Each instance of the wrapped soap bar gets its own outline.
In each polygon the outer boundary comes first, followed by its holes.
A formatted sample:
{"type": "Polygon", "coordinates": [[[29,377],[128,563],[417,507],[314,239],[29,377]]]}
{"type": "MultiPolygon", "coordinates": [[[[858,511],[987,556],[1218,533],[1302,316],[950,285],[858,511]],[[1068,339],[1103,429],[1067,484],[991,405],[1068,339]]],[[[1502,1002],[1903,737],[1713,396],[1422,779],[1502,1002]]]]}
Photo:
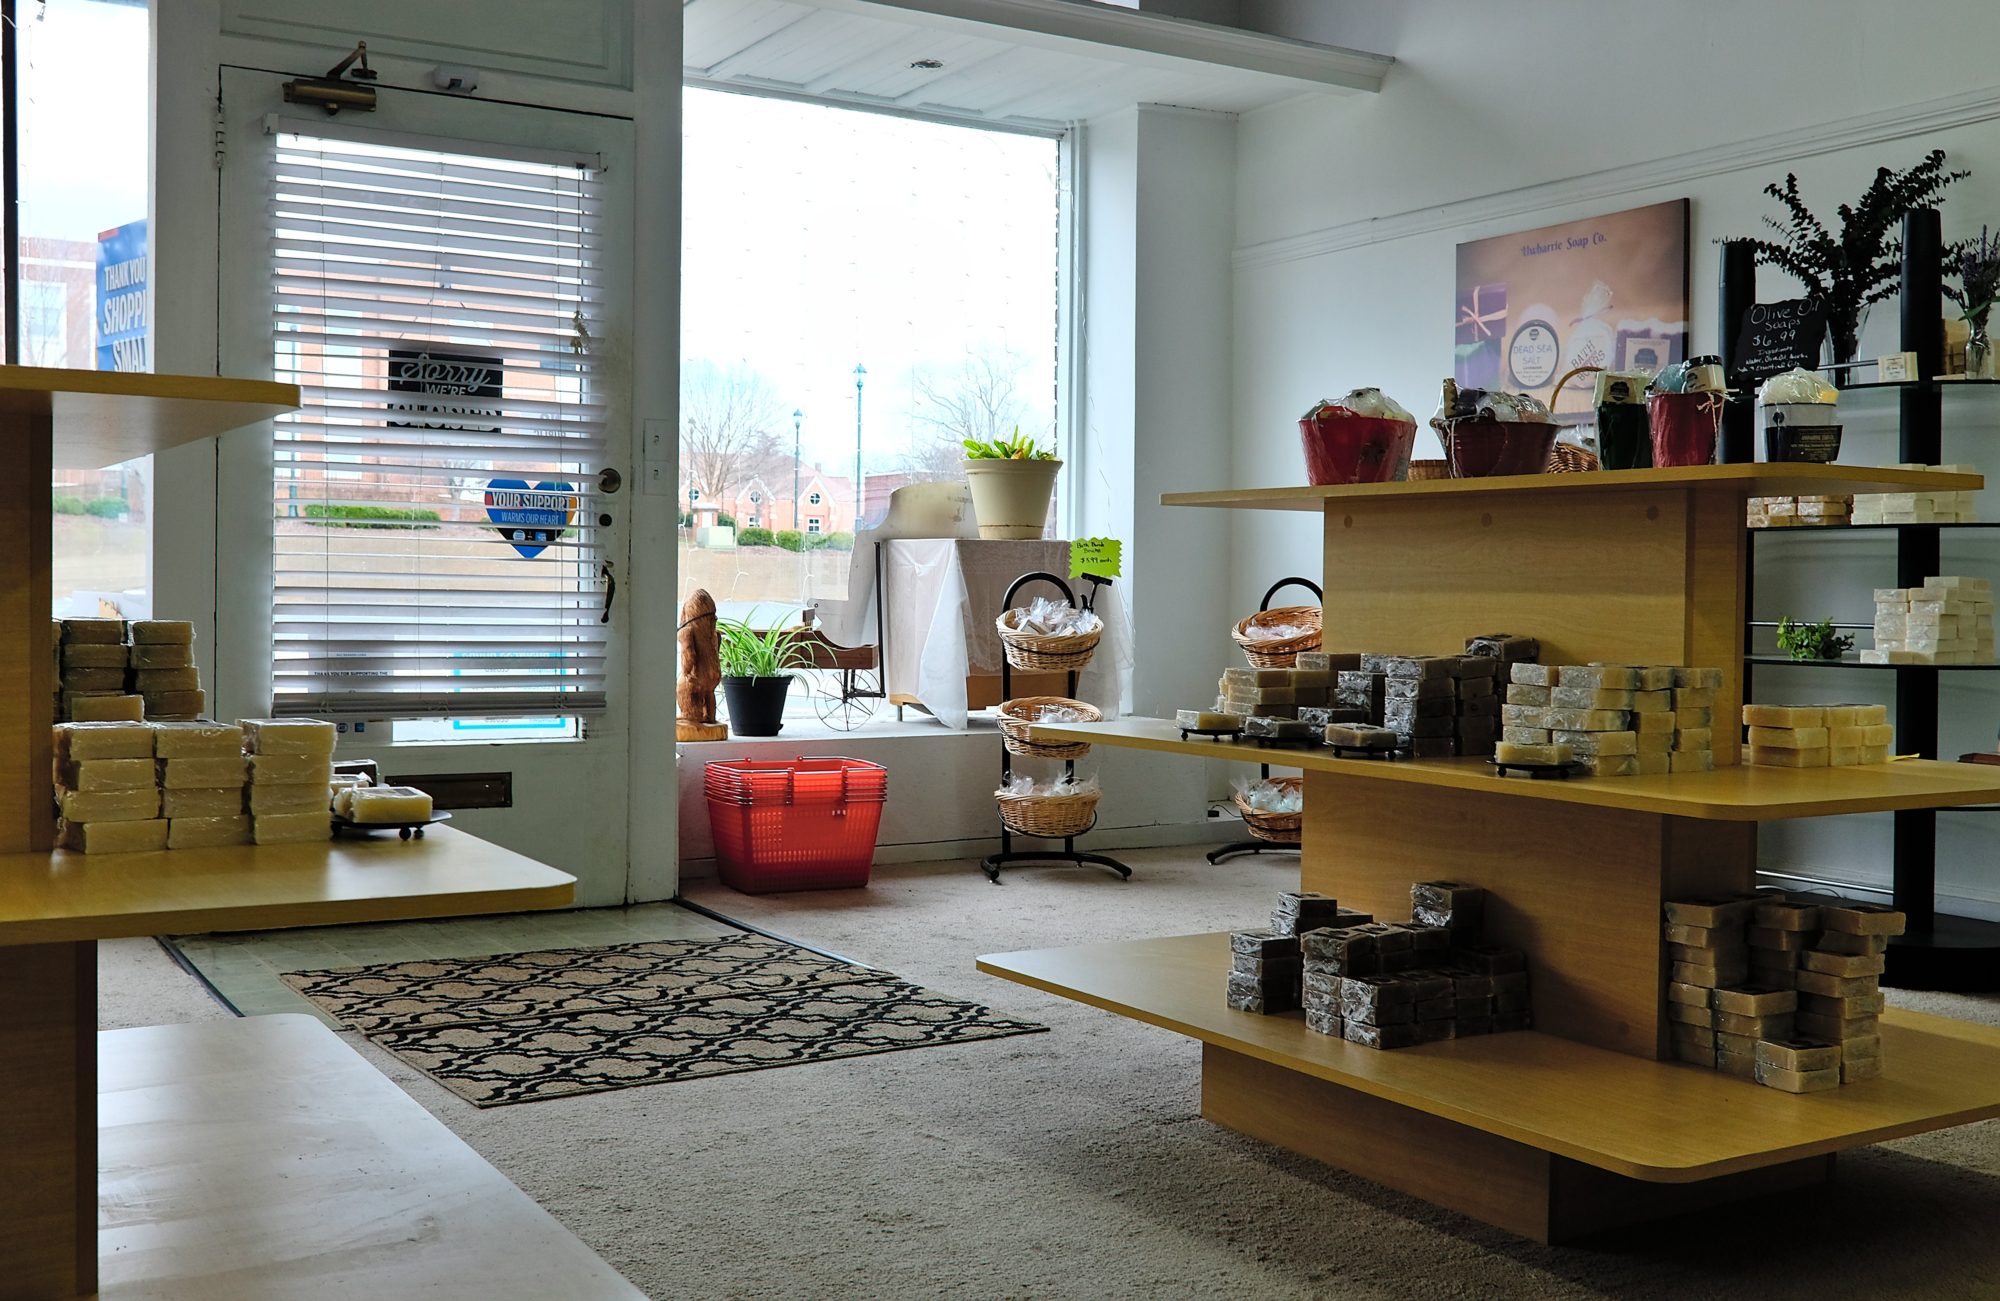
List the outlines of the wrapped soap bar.
{"type": "Polygon", "coordinates": [[[62,647],[61,664],[66,672],[73,669],[122,669],[126,666],[129,649],[123,645],[80,643],[62,647]]]}
{"type": "Polygon", "coordinates": [[[1698,772],[1713,771],[1715,764],[1712,751],[1705,749],[1687,751],[1674,751],[1669,754],[1669,773],[1698,772]]]}
{"type": "Polygon", "coordinates": [[[194,639],[194,626],[191,622],[175,620],[137,620],[130,623],[130,640],[135,644],[174,645],[190,645],[194,639]]]}
{"type": "Polygon", "coordinates": [[[1824,706],[1786,706],[1745,704],[1742,711],[1743,725],[1753,728],[1802,729],[1809,728],[1824,729],[1826,725],[1824,706]]]}
{"type": "Polygon", "coordinates": [[[61,623],[61,638],[65,645],[79,643],[102,644],[122,644],[127,640],[125,622],[121,620],[103,619],[64,619],[61,623]]]}
{"type": "Polygon", "coordinates": [[[1904,933],[1906,919],[1904,914],[1890,907],[1861,903],[1844,903],[1837,906],[1822,906],[1819,911],[1819,923],[1823,930],[1860,935],[1896,936],[1904,933]]]}
{"type": "Polygon", "coordinates": [[[322,841],[329,839],[332,833],[330,819],[324,808],[308,813],[266,814],[252,817],[251,832],[253,843],[260,845],[322,841]]]}
{"type": "Polygon", "coordinates": [[[1301,952],[1301,940],[1298,936],[1265,930],[1251,930],[1231,933],[1231,952],[1261,959],[1299,957],[1301,952]]]}
{"type": "Polygon", "coordinates": [[[1559,685],[1564,688],[1587,688],[1621,690],[1636,690],[1639,684],[1639,671],[1634,667],[1615,665],[1562,666],[1559,685]]]}
{"type": "Polygon", "coordinates": [[[1450,739],[1454,731],[1454,717],[1449,714],[1425,716],[1413,715],[1390,710],[1385,712],[1382,725],[1406,737],[1433,739],[1450,739]]]}
{"type": "Polygon", "coordinates": [[[1612,777],[1635,776],[1639,774],[1638,756],[1634,755],[1614,756],[1583,756],[1577,760],[1591,777],[1612,777]]]}
{"type": "Polygon", "coordinates": [[[1577,757],[1611,757],[1636,755],[1638,751],[1638,734],[1630,731],[1612,731],[1594,732],[1557,729],[1552,732],[1552,742],[1568,747],[1577,757]]]}
{"type": "Polygon", "coordinates": [[[1531,705],[1505,704],[1501,708],[1500,717],[1504,726],[1547,727],[1548,708],[1531,705]]]}
{"type": "Polygon", "coordinates": [[[58,822],[56,842],[64,848],[90,854],[153,852],[168,848],[169,825],[163,818],[134,820],[78,822],[65,819],[58,822]]]}
{"type": "Polygon", "coordinates": [[[1389,700],[1421,701],[1452,700],[1456,694],[1451,679],[1443,677],[1435,678],[1423,678],[1388,675],[1385,679],[1385,698],[1389,700]]]}
{"type": "MultiPolygon", "coordinates": [[[[1238,716],[1214,711],[1181,709],[1176,711],[1175,719],[1177,726],[1190,730],[1235,732],[1240,729],[1241,721],[1238,716]]],[[[252,757],[265,760],[294,759],[316,762],[311,756],[288,756],[262,755],[252,757]]],[[[330,773],[330,759],[326,764],[330,773]]]]}
{"type": "Polygon", "coordinates": [[[172,668],[141,668],[134,671],[134,684],[139,692],[144,695],[191,692],[200,688],[198,670],[192,667],[176,667],[172,668]]]}
{"type": "Polygon", "coordinates": [[[1673,670],[1673,680],[1672,685],[1676,688],[1695,688],[1718,689],[1723,685],[1723,676],[1720,668],[1704,667],[1678,667],[1673,670]]]}
{"type": "Polygon", "coordinates": [[[1495,758],[1500,764],[1547,765],[1559,765],[1568,763],[1573,755],[1569,745],[1556,743],[1544,744],[1513,744],[1503,741],[1495,745],[1495,758]]]}
{"type": "Polygon", "coordinates": [[[246,779],[246,764],[241,754],[167,759],[159,762],[159,782],[164,789],[242,787],[246,779]]]}
{"type": "Polygon", "coordinates": [[[240,720],[244,738],[244,751],[253,754],[300,754],[324,757],[332,755],[335,747],[336,731],[334,724],[318,720],[296,719],[240,720]]]}
{"type": "Polygon", "coordinates": [[[1450,679],[1455,657],[1429,656],[1384,656],[1379,671],[1390,677],[1429,679],[1450,679]]]}
{"type": "Polygon", "coordinates": [[[1806,750],[1827,748],[1829,744],[1829,729],[1822,727],[1804,727],[1792,728],[1753,726],[1748,728],[1747,744],[1753,747],[1806,750]]]}
{"type": "Polygon", "coordinates": [[[1297,740],[1312,739],[1315,735],[1315,729],[1307,723],[1292,719],[1253,716],[1242,720],[1242,733],[1246,736],[1274,739],[1297,740]]]}
{"type": "Polygon", "coordinates": [[[241,785],[227,787],[166,789],[162,795],[162,813],[168,819],[208,818],[238,815],[244,811],[244,792],[241,785]]]}
{"type": "Polygon", "coordinates": [[[170,821],[166,844],[169,849],[207,848],[247,844],[251,841],[250,818],[238,812],[232,815],[172,817],[170,821]]]}
{"type": "MultiPolygon", "coordinates": [[[[167,670],[193,670],[192,647],[184,644],[135,644],[128,648],[130,667],[143,673],[167,670]]],[[[180,687],[168,687],[169,690],[192,689],[180,687]]]]}
{"type": "Polygon", "coordinates": [[[1397,733],[1386,728],[1360,724],[1334,724],[1327,727],[1324,734],[1325,743],[1331,746],[1370,750],[1392,750],[1398,748],[1400,741],[1397,733]]]}
{"type": "Polygon", "coordinates": [[[1821,1091],[1838,1087],[1840,1083],[1840,1072],[1837,1068],[1813,1071],[1790,1071],[1765,1064],[1759,1060],[1755,1070],[1755,1080],[1760,1084],[1794,1094],[1821,1091]]]}
{"type": "Polygon", "coordinates": [[[1830,766],[1829,752],[1826,748],[1812,749],[1786,749],[1752,746],[1743,751],[1744,763],[1754,766],[1805,768],[1830,766]]]}
{"type": "Polygon", "coordinates": [[[1505,705],[1524,707],[1549,708],[1554,688],[1532,686],[1524,684],[1509,684],[1504,699],[1505,705]]]}
{"type": "Polygon", "coordinates": [[[291,784],[257,782],[246,787],[246,807],[252,815],[322,813],[327,809],[329,787],[324,782],[315,782],[291,784]]]}
{"type": "Polygon", "coordinates": [[[144,694],[145,707],[149,717],[159,719],[193,720],[199,718],[207,712],[207,695],[205,691],[148,692],[144,694]]]}
{"type": "Polygon", "coordinates": [[[1467,655],[1486,656],[1505,664],[1538,660],[1540,651],[1538,639],[1514,634],[1499,633],[1469,637],[1464,645],[1467,655]]]}
{"type": "Polygon", "coordinates": [[[417,788],[388,786],[357,788],[353,793],[350,805],[350,816],[356,823],[392,823],[417,822],[429,819],[433,813],[433,800],[430,794],[417,788]]]}
{"type": "Polygon", "coordinates": [[[163,759],[179,759],[241,756],[243,748],[243,734],[240,726],[210,721],[174,721],[155,724],[153,731],[156,755],[163,759]]]}
{"type": "Polygon", "coordinates": [[[159,790],[150,786],[142,790],[124,790],[89,792],[58,790],[57,803],[61,816],[67,821],[81,823],[102,823],[156,819],[160,817],[161,797],[159,790]]]}
{"type": "Polygon", "coordinates": [[[57,764],[56,774],[57,784],[68,789],[84,792],[138,790],[150,789],[156,785],[153,760],[138,758],[72,761],[57,764]]]}
{"type": "Polygon", "coordinates": [[[1519,745],[1540,745],[1552,743],[1553,733],[1548,729],[1507,725],[1502,728],[1497,739],[1519,745]]]}
{"type": "Polygon", "coordinates": [[[75,722],[144,722],[143,700],[139,695],[116,694],[70,694],[64,701],[69,720],[75,722]]]}
{"type": "Polygon", "coordinates": [[[1551,709],[1544,713],[1545,725],[1554,730],[1583,732],[1588,731],[1622,732],[1631,730],[1631,717],[1628,712],[1619,710],[1551,709]]]}
{"type": "Polygon", "coordinates": [[[122,722],[71,722],[54,727],[54,757],[59,761],[118,758],[149,758],[153,756],[154,734],[150,726],[144,723],[122,722]]]}
{"type": "Polygon", "coordinates": [[[1604,689],[1563,685],[1552,689],[1550,706],[1558,709],[1575,710],[1631,710],[1635,692],[1628,690],[1604,689]]]}
{"type": "Polygon", "coordinates": [[[1516,662],[1511,665],[1509,671],[1509,683],[1545,687],[1553,687],[1560,684],[1559,666],[1527,662],[1516,662]]]}
{"type": "Polygon", "coordinates": [[[75,668],[65,667],[61,672],[60,685],[64,691],[76,693],[113,694],[123,692],[126,670],[122,668],[75,668]]]}

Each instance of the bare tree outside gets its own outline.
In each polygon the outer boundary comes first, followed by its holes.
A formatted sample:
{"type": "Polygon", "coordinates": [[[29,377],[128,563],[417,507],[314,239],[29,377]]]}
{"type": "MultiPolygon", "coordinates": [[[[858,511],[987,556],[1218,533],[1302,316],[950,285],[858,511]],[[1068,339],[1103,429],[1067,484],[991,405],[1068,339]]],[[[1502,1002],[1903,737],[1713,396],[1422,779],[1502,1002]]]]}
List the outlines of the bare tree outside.
{"type": "Polygon", "coordinates": [[[779,455],[780,430],[790,433],[776,387],[767,377],[742,361],[721,364],[705,359],[688,359],[681,366],[681,462],[685,475],[712,501],[729,501],[735,489],[779,455]]]}
{"type": "Polygon", "coordinates": [[[914,477],[934,481],[961,479],[965,440],[989,441],[1011,437],[1017,427],[1033,436],[1046,438],[1050,430],[1047,416],[1036,417],[1033,406],[1019,391],[1020,378],[1035,369],[1026,357],[1012,350],[990,346],[969,353],[955,369],[921,368],[913,377],[912,421],[915,428],[911,443],[904,453],[904,469],[914,477]]]}

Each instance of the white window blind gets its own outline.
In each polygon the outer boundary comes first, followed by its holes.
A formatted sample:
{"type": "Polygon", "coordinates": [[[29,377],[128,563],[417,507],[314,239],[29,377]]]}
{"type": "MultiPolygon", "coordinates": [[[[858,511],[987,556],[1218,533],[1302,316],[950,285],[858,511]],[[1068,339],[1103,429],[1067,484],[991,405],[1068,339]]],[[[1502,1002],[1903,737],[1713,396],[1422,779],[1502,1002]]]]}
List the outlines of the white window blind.
{"type": "Polygon", "coordinates": [[[601,296],[600,197],[594,159],[431,150],[420,141],[341,127],[337,135],[294,133],[274,120],[270,201],[275,378],[302,386],[302,410],[276,422],[273,683],[275,713],[393,718],[429,714],[517,716],[602,710],[607,631],[596,479],[607,458],[595,345],[601,296]]]}

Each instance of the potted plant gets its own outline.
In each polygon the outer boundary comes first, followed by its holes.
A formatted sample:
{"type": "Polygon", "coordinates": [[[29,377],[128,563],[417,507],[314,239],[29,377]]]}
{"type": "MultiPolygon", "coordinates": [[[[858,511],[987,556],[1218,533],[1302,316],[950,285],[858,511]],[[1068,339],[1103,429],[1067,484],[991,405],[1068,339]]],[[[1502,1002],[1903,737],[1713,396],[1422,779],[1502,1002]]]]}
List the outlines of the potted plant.
{"type": "Polygon", "coordinates": [[[1790,216],[1784,221],[1769,215],[1763,219],[1783,240],[1748,239],[1759,264],[1775,265],[1797,279],[1824,308],[1836,364],[1845,365],[1855,359],[1866,308],[1895,294],[1900,286],[1901,240],[1893,233],[1906,213],[1933,202],[1946,187],[1970,173],[1944,170],[1945,152],[1933,149],[1922,161],[1901,173],[1880,167],[1872,183],[1855,203],[1839,205],[1839,232],[1831,230],[1803,204],[1795,173],[1765,187],[1765,193],[1779,200],[1790,216]]]}
{"type": "Polygon", "coordinates": [[[1814,624],[1795,623],[1787,617],[1781,617],[1777,634],[1778,645],[1793,659],[1802,661],[1825,660],[1839,660],[1854,644],[1854,638],[1835,633],[1831,619],[1814,624]]]}
{"type": "Polygon", "coordinates": [[[1959,276],[1960,284],[1956,287],[1946,283],[1943,293],[1959,306],[1969,331],[1966,372],[1967,378],[1994,378],[1994,355],[1988,330],[1990,314],[2000,296],[2000,238],[1992,237],[1985,226],[1979,236],[1965,241],[1952,250],[1955,265],[1950,268],[1959,276]]]}
{"type": "Polygon", "coordinates": [[[784,708],[793,671],[810,662],[802,643],[803,629],[796,627],[781,627],[759,630],[746,620],[718,619],[719,646],[718,651],[730,731],[741,736],[776,736],[781,731],[784,708]]]}
{"type": "Polygon", "coordinates": [[[964,440],[966,455],[963,464],[981,537],[987,539],[1037,539],[1043,536],[1057,475],[1063,464],[1052,451],[1038,450],[1034,438],[1022,438],[1018,425],[1008,440],[964,440]]]}

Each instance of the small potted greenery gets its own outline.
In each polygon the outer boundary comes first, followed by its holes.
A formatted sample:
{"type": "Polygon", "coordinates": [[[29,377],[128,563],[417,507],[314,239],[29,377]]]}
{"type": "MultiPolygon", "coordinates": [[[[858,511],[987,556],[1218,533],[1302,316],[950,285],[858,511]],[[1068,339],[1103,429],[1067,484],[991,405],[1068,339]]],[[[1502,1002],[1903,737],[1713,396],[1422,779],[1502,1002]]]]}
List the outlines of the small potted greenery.
{"type": "Polygon", "coordinates": [[[1796,623],[1782,616],[1777,631],[1778,646],[1793,659],[1801,661],[1838,660],[1854,645],[1854,638],[1835,633],[1831,619],[1814,624],[1796,623]]]}
{"type": "Polygon", "coordinates": [[[802,628],[781,627],[759,630],[746,620],[717,619],[719,660],[729,723],[732,733],[743,736],[776,736],[780,732],[792,671],[805,666],[810,660],[802,644],[802,628]]]}
{"type": "Polygon", "coordinates": [[[1018,425],[1006,440],[964,440],[966,455],[963,464],[981,537],[987,539],[1037,539],[1043,536],[1057,476],[1063,464],[1052,451],[1038,450],[1034,439],[1021,437],[1018,425]]]}
{"type": "Polygon", "coordinates": [[[1945,284],[1943,293],[1960,307],[1969,332],[1966,373],[1969,378],[1993,378],[1995,373],[1993,345],[1989,333],[1989,321],[1992,310],[2000,300],[2000,239],[1983,226],[1980,235],[1954,246],[1951,270],[1959,276],[1959,286],[1945,284]]]}

